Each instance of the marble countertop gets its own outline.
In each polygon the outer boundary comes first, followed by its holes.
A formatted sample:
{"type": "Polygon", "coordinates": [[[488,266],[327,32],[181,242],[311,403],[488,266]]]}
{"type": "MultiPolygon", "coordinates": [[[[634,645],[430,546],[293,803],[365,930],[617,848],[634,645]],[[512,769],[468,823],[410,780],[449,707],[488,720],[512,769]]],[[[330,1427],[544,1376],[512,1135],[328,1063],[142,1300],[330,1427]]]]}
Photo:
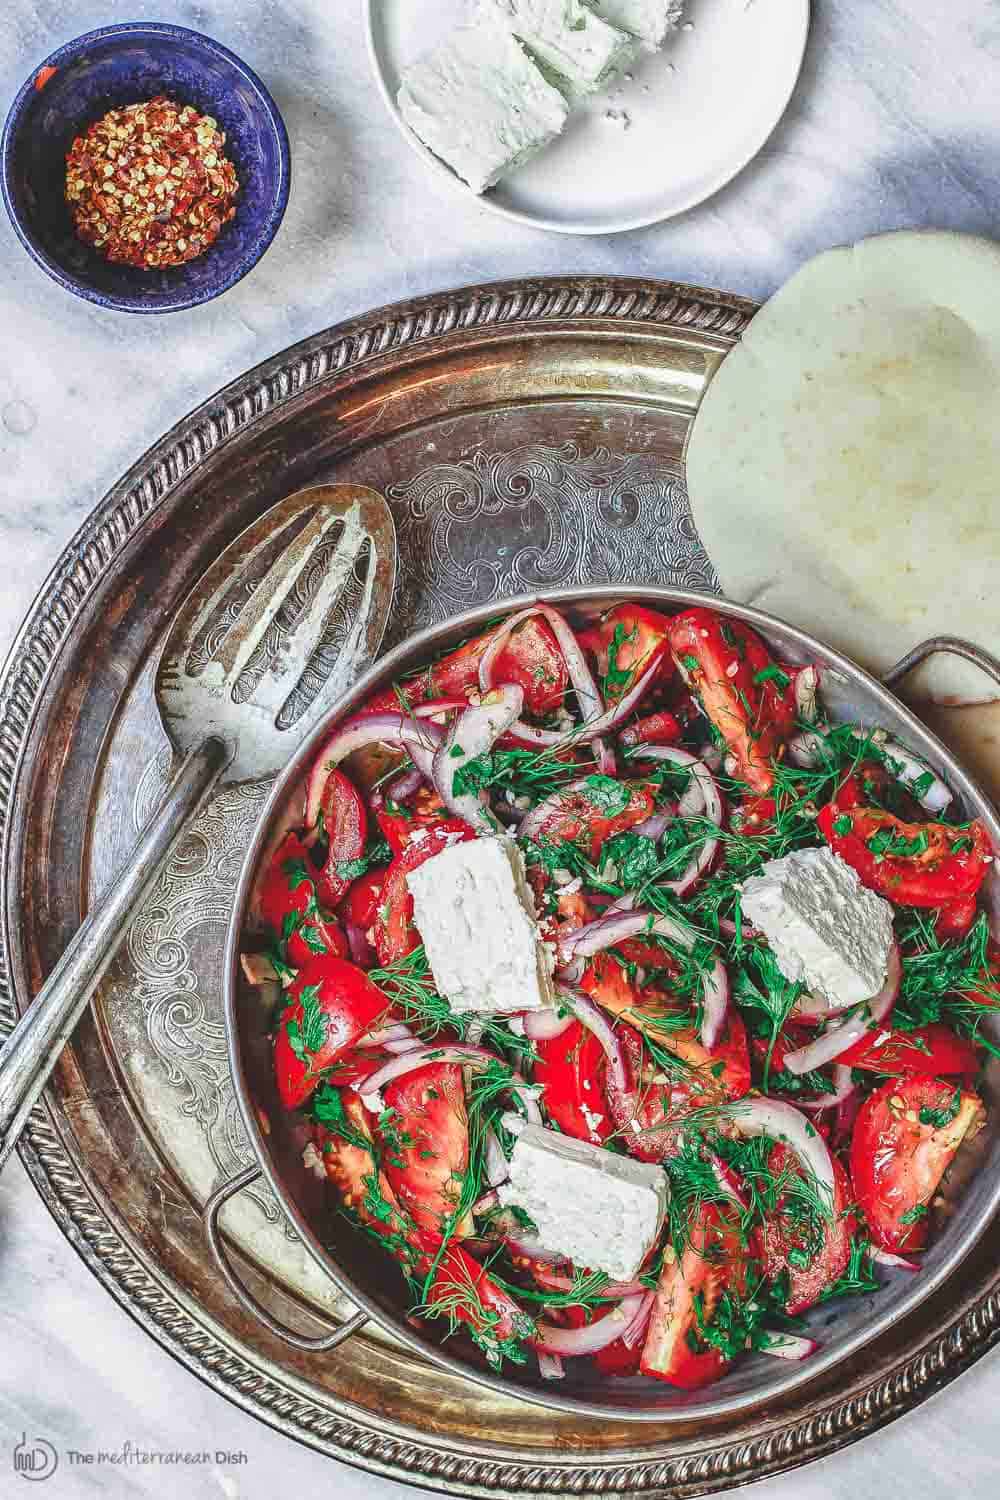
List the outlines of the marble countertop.
{"type": "MultiPolygon", "coordinates": [[[[0,596],[0,649],[5,648],[50,565],[88,510],[134,459],[181,415],[240,372],[304,335],[379,303],[448,286],[528,273],[600,272],[669,277],[765,297],[808,256],[834,243],[891,228],[933,226],[1000,235],[996,163],[1000,155],[1000,5],[994,0],[817,0],[805,69],[790,110],[758,160],[712,201],[663,226],[615,238],[561,238],[505,223],[454,194],[405,149],[370,80],[357,0],[285,0],[279,5],[230,0],[104,0],[5,0],[0,19],[0,108],[35,64],[62,41],[96,25],[148,16],[204,29],[242,55],[269,82],[287,121],[296,165],[284,229],[259,269],[224,298],[192,313],[140,320],[106,312],[65,295],[29,262],[4,221],[0,226],[0,555],[7,564],[0,596]]],[[[192,1378],[132,1323],[77,1260],[15,1162],[0,1183],[0,1493],[18,1494],[11,1457],[22,1432],[43,1435],[59,1447],[224,1448],[246,1460],[184,1469],[183,1493],[191,1500],[255,1500],[334,1487],[336,1493],[385,1499],[405,1489],[334,1464],[260,1425],[192,1378]]],[[[1000,1406],[1000,1358],[993,1355],[912,1416],[835,1458],[753,1489],[759,1500],[896,1495],[937,1500],[942,1487],[975,1500],[994,1496],[1000,1464],[1000,1431],[988,1415],[1000,1406]]],[[[178,1494],[176,1471],[64,1466],[43,1491],[47,1496],[160,1500],[178,1494]]]]}

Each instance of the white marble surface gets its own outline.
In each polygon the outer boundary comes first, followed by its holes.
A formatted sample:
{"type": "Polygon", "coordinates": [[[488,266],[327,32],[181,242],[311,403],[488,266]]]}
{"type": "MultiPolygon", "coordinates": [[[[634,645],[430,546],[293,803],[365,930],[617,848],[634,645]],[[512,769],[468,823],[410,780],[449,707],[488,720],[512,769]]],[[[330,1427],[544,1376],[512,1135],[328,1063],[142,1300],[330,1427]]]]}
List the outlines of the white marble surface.
{"type": "MultiPolygon", "coordinates": [[[[261,267],[229,295],[205,309],[153,320],[110,314],[64,295],[27,261],[5,223],[0,226],[0,559],[0,649],[6,645],[50,564],[90,507],[129,464],[180,415],[242,370],[305,334],[381,302],[447,286],[522,273],[598,271],[673,277],[765,296],[809,254],[851,237],[905,225],[949,227],[997,234],[1000,227],[996,164],[1000,156],[1000,3],[982,0],[818,0],[804,76],[787,117],[757,162],[714,200],[670,224],[612,240],[561,239],[517,228],[484,213],[430,178],[385,116],[368,77],[357,0],[157,0],[157,4],[60,0],[5,0],[0,10],[0,105],[53,46],[94,25],[141,16],[178,21],[212,32],[255,66],[274,91],[289,126],[296,169],[292,198],[282,233],[261,267]]],[[[15,1163],[0,1184],[0,1495],[21,1493],[10,1460],[23,1429],[66,1447],[226,1448],[246,1452],[246,1463],[174,1470],[61,1467],[43,1491],[47,1496],[211,1500],[318,1492],[386,1497],[404,1490],[332,1463],[257,1424],[195,1380],[139,1331],[77,1260],[15,1163]]],[[[912,1417],[832,1460],[753,1489],[758,1500],[963,1495],[972,1500],[995,1496],[1000,1464],[1000,1358],[993,1356],[912,1417]]]]}

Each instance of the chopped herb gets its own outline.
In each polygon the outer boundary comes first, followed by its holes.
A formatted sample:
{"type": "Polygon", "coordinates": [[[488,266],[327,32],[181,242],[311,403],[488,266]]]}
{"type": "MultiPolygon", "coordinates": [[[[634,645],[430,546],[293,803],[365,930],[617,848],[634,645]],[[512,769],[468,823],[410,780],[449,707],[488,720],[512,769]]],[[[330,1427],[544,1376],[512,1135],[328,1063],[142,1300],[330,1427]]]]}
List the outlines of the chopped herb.
{"type": "Polygon", "coordinates": [[[623,812],[631,800],[631,792],[627,785],[614,777],[598,774],[594,774],[585,778],[582,789],[587,798],[605,818],[612,818],[623,812]]]}
{"type": "Polygon", "coordinates": [[[898,1222],[902,1225],[912,1225],[929,1214],[929,1208],[927,1204],[919,1203],[901,1215],[898,1222]]]}
{"type": "Polygon", "coordinates": [[[935,1108],[925,1105],[920,1108],[918,1117],[921,1124],[931,1126],[936,1129],[944,1128],[956,1118],[961,1108],[962,1091],[960,1086],[955,1089],[954,1094],[948,1104],[941,1108],[935,1108]]]}
{"type": "Polygon", "coordinates": [[[779,694],[784,694],[790,685],[791,679],[782,669],[775,664],[771,664],[753,675],[753,682],[758,685],[762,685],[770,681],[774,682],[776,688],[779,694]]]}
{"type": "Polygon", "coordinates": [[[853,826],[853,821],[849,816],[843,815],[834,820],[832,825],[834,833],[841,837],[847,836],[851,833],[853,826]]]}

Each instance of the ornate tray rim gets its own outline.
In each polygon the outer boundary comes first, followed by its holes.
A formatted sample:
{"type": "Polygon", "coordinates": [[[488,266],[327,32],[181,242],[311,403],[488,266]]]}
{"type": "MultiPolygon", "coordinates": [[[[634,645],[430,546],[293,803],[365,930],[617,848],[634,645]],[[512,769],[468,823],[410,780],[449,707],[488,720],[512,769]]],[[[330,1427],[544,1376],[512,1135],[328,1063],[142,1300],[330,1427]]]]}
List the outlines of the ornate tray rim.
{"type": "MultiPolygon", "coordinates": [[[[964,1298],[950,1324],[884,1376],[843,1398],[818,1397],[818,1409],[802,1421],[773,1425],[749,1442],[720,1438],[711,1451],[632,1461],[611,1458],[587,1464],[559,1459],[531,1463],[450,1452],[445,1444],[402,1439],[312,1400],[290,1375],[280,1382],[218,1337],[210,1321],[200,1322],[180,1291],[137,1255],[110,1205],[100,1202],[56,1129],[56,1103],[50,1091],[34,1112],[19,1150],[31,1179],[65,1236],[120,1305],[173,1356],[221,1394],[288,1435],[362,1469],[423,1486],[477,1495],[605,1492],[695,1495],[774,1474],[828,1454],[916,1407],[1000,1342],[1000,1280],[986,1294],[964,1298]]],[[[13,799],[29,740],[44,704],[47,684],[72,629],[113,560],[181,483],[228,441],[320,383],[403,356],[453,334],[522,325],[535,335],[549,323],[590,329],[619,323],[719,336],[720,349],[741,335],[756,307],[744,298],[676,283],[605,277],[554,277],[492,283],[402,302],[334,326],[265,361],[203,403],[147,452],[96,506],[51,570],[11,647],[0,681],[0,888],[6,884],[13,799]]],[[[6,929],[0,935],[0,1036],[12,1025],[14,1014],[6,929]]]]}

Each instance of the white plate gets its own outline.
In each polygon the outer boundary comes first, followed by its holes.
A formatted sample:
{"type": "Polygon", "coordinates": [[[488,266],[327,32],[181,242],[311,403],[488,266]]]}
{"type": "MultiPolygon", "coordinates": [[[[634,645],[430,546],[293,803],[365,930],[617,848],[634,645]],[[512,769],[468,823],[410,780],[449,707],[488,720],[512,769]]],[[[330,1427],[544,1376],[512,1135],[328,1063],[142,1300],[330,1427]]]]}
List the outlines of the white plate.
{"type": "MultiPolygon", "coordinates": [[[[686,15],[692,29],[673,34],[660,54],[642,56],[630,74],[573,112],[562,138],[481,198],[484,208],[515,221],[562,233],[601,234],[639,228],[679,214],[706,199],[734,177],[760,151],[787,107],[800,72],[809,26],[809,0],[687,0],[686,15]]],[[[434,170],[470,195],[472,191],[418,140],[401,118],[396,101],[403,69],[468,16],[471,0],[365,0],[370,54],[384,100],[405,137],[434,170]]]]}

